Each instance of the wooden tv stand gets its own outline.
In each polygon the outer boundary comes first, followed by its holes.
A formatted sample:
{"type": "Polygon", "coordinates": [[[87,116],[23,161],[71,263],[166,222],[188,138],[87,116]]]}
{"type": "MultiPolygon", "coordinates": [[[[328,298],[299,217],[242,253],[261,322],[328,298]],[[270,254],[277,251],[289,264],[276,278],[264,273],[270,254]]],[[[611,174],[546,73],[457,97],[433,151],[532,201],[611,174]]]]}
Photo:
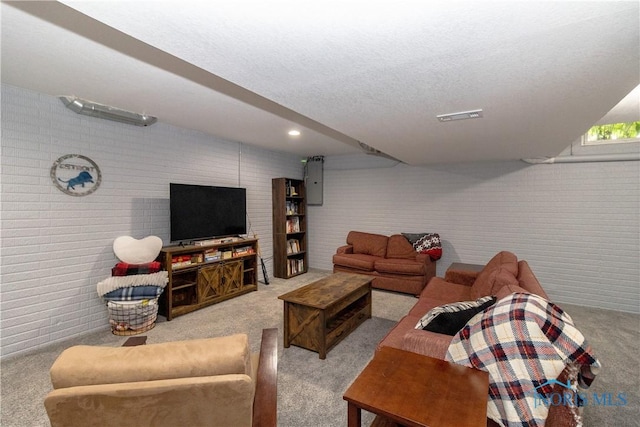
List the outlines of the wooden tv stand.
{"type": "Polygon", "coordinates": [[[200,245],[172,246],[163,247],[159,256],[163,269],[167,270],[169,282],[160,298],[159,312],[169,321],[176,317],[199,309],[258,289],[257,282],[257,239],[247,239],[235,238],[218,240],[221,243],[208,243],[200,245]]]}

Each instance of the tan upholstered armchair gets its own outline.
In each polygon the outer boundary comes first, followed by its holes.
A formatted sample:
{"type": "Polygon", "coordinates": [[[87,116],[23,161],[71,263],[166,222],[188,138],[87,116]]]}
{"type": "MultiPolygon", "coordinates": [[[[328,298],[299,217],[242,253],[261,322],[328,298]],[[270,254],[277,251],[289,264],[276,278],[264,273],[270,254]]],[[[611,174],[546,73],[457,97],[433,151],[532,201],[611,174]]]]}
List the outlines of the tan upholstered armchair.
{"type": "Polygon", "coordinates": [[[172,426],[277,426],[277,329],[264,329],[263,333],[260,354],[250,355],[247,335],[243,334],[221,337],[127,347],[74,346],[62,352],[49,371],[54,390],[46,396],[45,405],[52,426],[172,426]]]}

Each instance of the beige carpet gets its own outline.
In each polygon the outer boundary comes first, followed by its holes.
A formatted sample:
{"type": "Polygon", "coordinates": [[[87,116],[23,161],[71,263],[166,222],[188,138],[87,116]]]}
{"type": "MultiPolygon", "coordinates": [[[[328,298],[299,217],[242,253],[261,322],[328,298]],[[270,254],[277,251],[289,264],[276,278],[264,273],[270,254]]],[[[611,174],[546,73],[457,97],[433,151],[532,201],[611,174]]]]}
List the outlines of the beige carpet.
{"type": "MultiPolygon", "coordinates": [[[[292,346],[286,350],[282,346],[282,302],[277,296],[324,276],[327,272],[313,271],[289,280],[272,279],[269,287],[260,283],[259,290],[177,318],[168,323],[161,316],[155,328],[145,333],[150,343],[223,335],[242,332],[249,335],[253,352],[258,350],[260,335],[263,328],[275,327],[279,329],[278,419],[280,426],[293,427],[346,426],[346,403],[342,398],[343,393],[371,358],[376,345],[388,331],[417,302],[413,296],[374,290],[373,299],[373,316],[329,352],[326,360],[320,360],[316,353],[292,346]]],[[[585,426],[627,426],[640,425],[640,404],[638,393],[640,382],[640,315],[565,305],[564,309],[573,317],[578,327],[590,341],[603,365],[602,371],[589,391],[599,395],[625,393],[627,406],[588,405],[585,409],[585,426]]],[[[103,332],[95,333],[44,348],[32,353],[2,361],[1,419],[0,425],[7,427],[29,427],[49,425],[42,401],[50,389],[48,369],[63,349],[76,344],[119,346],[128,338],[112,335],[107,327],[103,332]]],[[[363,426],[374,418],[366,412],[363,416],[363,426]]]]}

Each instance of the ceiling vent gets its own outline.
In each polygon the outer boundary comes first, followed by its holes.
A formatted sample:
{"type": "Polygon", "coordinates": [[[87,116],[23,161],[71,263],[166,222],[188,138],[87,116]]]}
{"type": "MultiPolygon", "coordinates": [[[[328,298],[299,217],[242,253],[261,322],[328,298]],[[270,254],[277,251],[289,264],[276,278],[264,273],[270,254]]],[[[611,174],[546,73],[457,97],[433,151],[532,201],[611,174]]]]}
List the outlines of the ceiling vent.
{"type": "Polygon", "coordinates": [[[105,119],[138,126],[147,126],[151,125],[157,121],[156,117],[151,116],[128,111],[96,103],[70,96],[63,96],[59,98],[65,105],[69,109],[79,114],[105,119]]]}
{"type": "Polygon", "coordinates": [[[459,120],[481,118],[483,117],[483,109],[479,109],[475,110],[453,113],[440,115],[436,116],[440,122],[445,122],[459,120]]]}

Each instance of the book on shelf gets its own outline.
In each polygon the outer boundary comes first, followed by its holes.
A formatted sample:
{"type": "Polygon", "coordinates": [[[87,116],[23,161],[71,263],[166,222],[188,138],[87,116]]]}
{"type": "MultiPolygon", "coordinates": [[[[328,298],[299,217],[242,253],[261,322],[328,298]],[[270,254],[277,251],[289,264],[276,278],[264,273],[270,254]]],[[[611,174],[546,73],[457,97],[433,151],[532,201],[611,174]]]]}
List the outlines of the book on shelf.
{"type": "Polygon", "coordinates": [[[286,215],[295,215],[299,214],[299,205],[297,202],[287,201],[286,204],[286,215]]]}
{"type": "Polygon", "coordinates": [[[187,266],[192,264],[191,256],[187,257],[179,256],[173,256],[172,259],[171,264],[173,268],[187,266]]]}
{"type": "Polygon", "coordinates": [[[289,219],[286,221],[286,227],[287,233],[294,233],[299,232],[301,231],[300,226],[300,221],[298,217],[294,217],[289,219]]]}
{"type": "Polygon", "coordinates": [[[305,271],[304,263],[304,259],[292,259],[287,261],[287,275],[289,276],[297,274],[302,273],[305,271]]]}
{"type": "Polygon", "coordinates": [[[287,242],[287,254],[294,254],[300,252],[300,243],[298,239],[289,239],[287,242]]]}
{"type": "Polygon", "coordinates": [[[233,256],[236,257],[252,254],[254,253],[254,248],[251,246],[247,246],[243,247],[235,248],[233,252],[233,256]]]}
{"type": "Polygon", "coordinates": [[[210,249],[205,251],[204,256],[205,261],[215,261],[221,259],[221,251],[216,249],[210,249]]]}
{"type": "Polygon", "coordinates": [[[181,267],[204,262],[203,261],[203,254],[194,254],[192,255],[183,255],[173,256],[171,261],[172,267],[181,267]]]}

